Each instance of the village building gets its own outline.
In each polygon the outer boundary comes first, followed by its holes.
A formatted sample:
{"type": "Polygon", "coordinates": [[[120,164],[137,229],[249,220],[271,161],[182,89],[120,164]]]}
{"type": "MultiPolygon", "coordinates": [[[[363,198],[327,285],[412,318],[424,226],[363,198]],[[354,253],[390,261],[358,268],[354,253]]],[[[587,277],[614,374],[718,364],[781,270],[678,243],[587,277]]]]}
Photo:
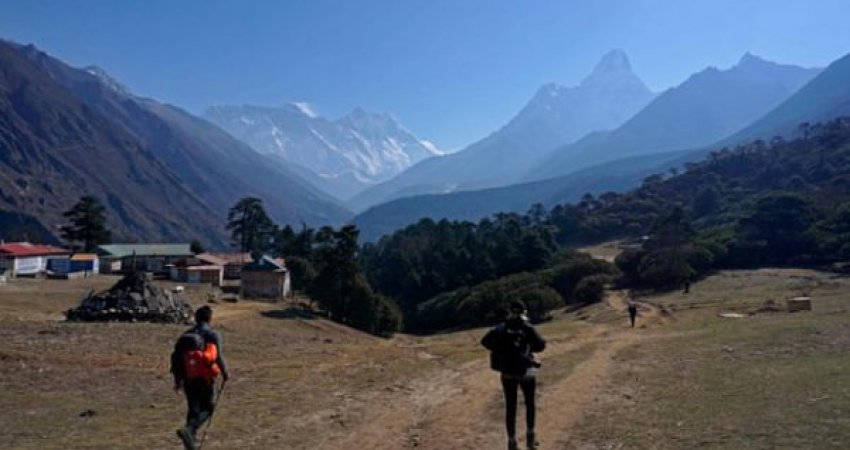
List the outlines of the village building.
{"type": "Polygon", "coordinates": [[[14,243],[6,243],[0,244],[0,272],[5,272],[7,276],[11,277],[22,276],[33,276],[47,272],[48,261],[52,259],[68,259],[71,253],[70,250],[48,245],[42,245],[25,242],[16,242],[14,243]]]}
{"type": "Polygon", "coordinates": [[[85,277],[99,273],[99,258],[97,254],[89,253],[77,253],[68,258],[52,258],[48,260],[47,269],[49,275],[61,278],[74,278],[85,277]]]}
{"type": "Polygon", "coordinates": [[[169,275],[169,268],[179,260],[194,255],[190,248],[190,244],[112,244],[102,245],[97,248],[97,253],[101,259],[100,263],[101,273],[115,273],[119,272],[126,273],[136,271],[150,272],[159,275],[169,275]]]}
{"type": "Polygon", "coordinates": [[[211,253],[211,255],[224,261],[224,280],[235,280],[240,278],[242,269],[245,265],[251,263],[253,260],[250,253],[246,252],[242,253],[239,252],[235,253],[211,253]]]}
{"type": "Polygon", "coordinates": [[[252,262],[243,266],[241,278],[241,297],[251,299],[265,299],[275,301],[282,300],[290,295],[291,286],[290,281],[290,276],[283,259],[276,259],[263,255],[257,255],[252,262]]]}
{"type": "Polygon", "coordinates": [[[226,261],[210,254],[200,254],[178,260],[170,269],[172,280],[187,283],[206,283],[216,287],[222,286],[224,275],[224,270],[226,261]]]}

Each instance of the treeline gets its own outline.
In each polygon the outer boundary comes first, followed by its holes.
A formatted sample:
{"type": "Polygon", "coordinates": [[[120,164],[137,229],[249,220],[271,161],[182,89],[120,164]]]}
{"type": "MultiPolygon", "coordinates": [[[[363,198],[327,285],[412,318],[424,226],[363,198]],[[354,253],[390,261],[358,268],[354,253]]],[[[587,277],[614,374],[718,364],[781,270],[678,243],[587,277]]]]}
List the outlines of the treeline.
{"type": "Polygon", "coordinates": [[[769,266],[825,266],[850,259],[850,119],[840,119],[822,124],[802,124],[795,139],[776,138],[712,152],[704,161],[645,178],[641,187],[624,194],[609,192],[597,196],[585,195],[579,203],[556,206],[549,211],[536,204],[526,215],[500,214],[477,223],[424,220],[364,247],[361,258],[368,280],[377,291],[397,300],[410,330],[420,331],[493,322],[498,307],[509,298],[525,298],[539,320],[559,302],[594,301],[590,293],[614,277],[612,268],[599,266],[583,274],[582,289],[576,289],[581,279],[573,279],[573,289],[558,289],[550,277],[559,270],[554,255],[563,255],[564,248],[617,239],[625,240],[626,250],[615,260],[620,272],[617,283],[658,290],[677,287],[717,269],[769,266]]]}
{"type": "Polygon", "coordinates": [[[357,230],[352,226],[321,230],[269,227],[262,244],[287,259],[296,287],[307,291],[338,320],[381,335],[400,329],[423,332],[493,323],[501,306],[516,298],[527,302],[534,320],[544,320],[550,311],[565,304],[599,301],[605,285],[611,282],[656,289],[676,287],[716,269],[776,265],[820,266],[850,259],[850,119],[840,119],[822,125],[801,125],[797,139],[778,139],[712,152],[704,162],[687,164],[685,168],[647,177],[639,188],[624,194],[609,192],[597,196],[585,195],[579,203],[560,205],[548,211],[537,204],[525,214],[498,214],[479,222],[422,220],[370,244],[357,246],[357,230]],[[616,259],[616,266],[566,249],[621,238],[629,248],[616,259]]]}
{"type": "Polygon", "coordinates": [[[382,239],[374,244],[368,243],[363,246],[361,258],[367,278],[379,292],[396,299],[406,316],[412,315],[418,304],[440,293],[490,280],[509,274],[540,269],[557,249],[551,227],[517,214],[499,214],[490,219],[485,219],[478,223],[423,220],[382,239]]]}
{"type": "Polygon", "coordinates": [[[467,327],[493,322],[512,300],[519,299],[527,303],[532,320],[545,320],[552,310],[570,303],[588,303],[600,300],[604,284],[613,281],[617,271],[613,264],[593,259],[587,255],[561,248],[555,241],[555,229],[547,222],[544,211],[536,207],[526,215],[499,214],[476,223],[423,220],[373,244],[357,245],[358,230],[350,225],[337,229],[326,227],[316,230],[306,227],[296,230],[289,226],[277,227],[265,216],[258,199],[244,199],[231,210],[229,226],[233,240],[245,251],[263,251],[286,258],[295,289],[305,292],[335,320],[378,335],[386,335],[399,330],[424,333],[456,327],[467,327]]]}
{"type": "MultiPolygon", "coordinates": [[[[641,187],[627,194],[604,194],[596,198],[586,196],[579,205],[560,208],[575,215],[559,223],[557,237],[562,243],[628,237],[645,236],[642,248],[624,252],[616,262],[630,282],[647,287],[661,288],[677,285],[715,269],[772,266],[825,266],[847,260],[850,255],[850,119],[845,118],[817,125],[802,124],[795,139],[775,138],[769,142],[759,141],[735,148],[712,152],[706,160],[688,165],[683,173],[672,172],[666,177],[659,174],[647,178],[641,187]]],[[[553,211],[553,224],[570,215],[553,211]]]]}
{"type": "Polygon", "coordinates": [[[537,322],[547,320],[551,312],[568,304],[589,304],[602,300],[605,285],[616,280],[618,272],[612,264],[592,258],[586,254],[564,250],[550,260],[547,268],[533,272],[520,272],[440,294],[417,305],[411,324],[412,331],[425,332],[450,328],[489,325],[499,320],[511,301],[520,300],[527,304],[530,321],[537,322]]]}
{"type": "Polygon", "coordinates": [[[555,240],[556,230],[548,221],[544,210],[536,206],[527,214],[497,214],[478,223],[424,220],[383,238],[376,243],[363,245],[361,260],[368,280],[377,291],[396,300],[404,316],[408,331],[426,332],[448,327],[468,326],[491,322],[496,314],[513,299],[524,299],[528,304],[533,319],[543,319],[550,310],[576,300],[575,289],[581,278],[599,274],[609,275],[614,272],[613,266],[574,252],[562,251],[555,240]],[[557,278],[549,272],[557,269],[565,274],[557,278]]]}

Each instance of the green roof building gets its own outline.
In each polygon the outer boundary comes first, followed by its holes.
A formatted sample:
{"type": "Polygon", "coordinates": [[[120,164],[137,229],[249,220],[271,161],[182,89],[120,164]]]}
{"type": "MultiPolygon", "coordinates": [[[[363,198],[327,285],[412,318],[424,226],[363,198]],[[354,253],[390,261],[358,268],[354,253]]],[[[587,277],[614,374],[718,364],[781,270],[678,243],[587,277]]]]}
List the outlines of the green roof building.
{"type": "Polygon", "coordinates": [[[168,267],[183,258],[194,255],[190,249],[190,244],[107,244],[99,246],[96,251],[101,259],[101,273],[140,271],[152,272],[159,274],[168,273],[168,267]]]}

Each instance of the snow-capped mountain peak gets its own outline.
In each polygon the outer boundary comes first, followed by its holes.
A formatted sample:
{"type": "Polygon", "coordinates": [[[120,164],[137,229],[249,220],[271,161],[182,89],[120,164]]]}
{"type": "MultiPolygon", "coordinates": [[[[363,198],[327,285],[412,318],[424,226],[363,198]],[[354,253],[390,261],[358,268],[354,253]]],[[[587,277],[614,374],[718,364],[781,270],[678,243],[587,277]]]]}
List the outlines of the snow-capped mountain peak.
{"type": "Polygon", "coordinates": [[[388,130],[395,129],[404,129],[393,116],[387,113],[377,112],[367,110],[357,106],[356,108],[336,121],[343,126],[351,126],[359,128],[367,128],[388,130]]]}
{"type": "Polygon", "coordinates": [[[450,153],[440,149],[432,142],[428,140],[422,139],[418,142],[424,147],[430,151],[433,155],[438,156],[444,155],[450,153]]]}
{"type": "Polygon", "coordinates": [[[419,161],[442,153],[433,143],[421,140],[403,126],[390,114],[357,108],[335,121],[328,120],[316,114],[314,108],[306,102],[292,102],[277,108],[249,106],[216,106],[207,109],[206,117],[259,152],[278,156],[289,162],[303,166],[320,175],[324,182],[337,184],[325,189],[340,197],[352,196],[369,185],[386,181],[419,161]]]}
{"type": "Polygon", "coordinates": [[[303,114],[310,118],[317,118],[318,115],[312,105],[306,102],[292,102],[290,104],[303,114]]]}

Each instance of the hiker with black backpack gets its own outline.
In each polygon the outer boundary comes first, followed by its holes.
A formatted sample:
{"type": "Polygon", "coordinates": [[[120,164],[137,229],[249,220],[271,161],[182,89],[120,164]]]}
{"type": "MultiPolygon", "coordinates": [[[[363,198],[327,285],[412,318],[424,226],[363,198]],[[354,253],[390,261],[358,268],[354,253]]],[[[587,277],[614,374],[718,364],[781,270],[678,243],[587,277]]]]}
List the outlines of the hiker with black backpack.
{"type": "Polygon", "coordinates": [[[538,332],[529,322],[526,316],[526,305],[519,301],[514,301],[510,305],[507,317],[503,322],[489,330],[480,343],[491,352],[490,358],[491,368],[501,373],[501,379],[506,407],[506,426],[509,450],[518,450],[516,432],[517,388],[522,390],[526,405],[527,443],[529,450],[536,449],[538,445],[535,433],[535,405],[536,375],[541,364],[535,360],[533,353],[542,352],[545,347],[545,341],[538,332]]]}
{"type": "Polygon", "coordinates": [[[187,416],[185,426],[177,430],[177,434],[183,443],[186,450],[197,450],[197,430],[211,418],[215,408],[215,381],[219,374],[223,377],[222,387],[229,378],[229,374],[222,352],[220,334],[211,328],[213,310],[208,306],[203,306],[195,312],[195,326],[186,332],[179,338],[171,355],[171,373],[173,374],[175,391],[183,390],[187,400],[187,416]]]}

